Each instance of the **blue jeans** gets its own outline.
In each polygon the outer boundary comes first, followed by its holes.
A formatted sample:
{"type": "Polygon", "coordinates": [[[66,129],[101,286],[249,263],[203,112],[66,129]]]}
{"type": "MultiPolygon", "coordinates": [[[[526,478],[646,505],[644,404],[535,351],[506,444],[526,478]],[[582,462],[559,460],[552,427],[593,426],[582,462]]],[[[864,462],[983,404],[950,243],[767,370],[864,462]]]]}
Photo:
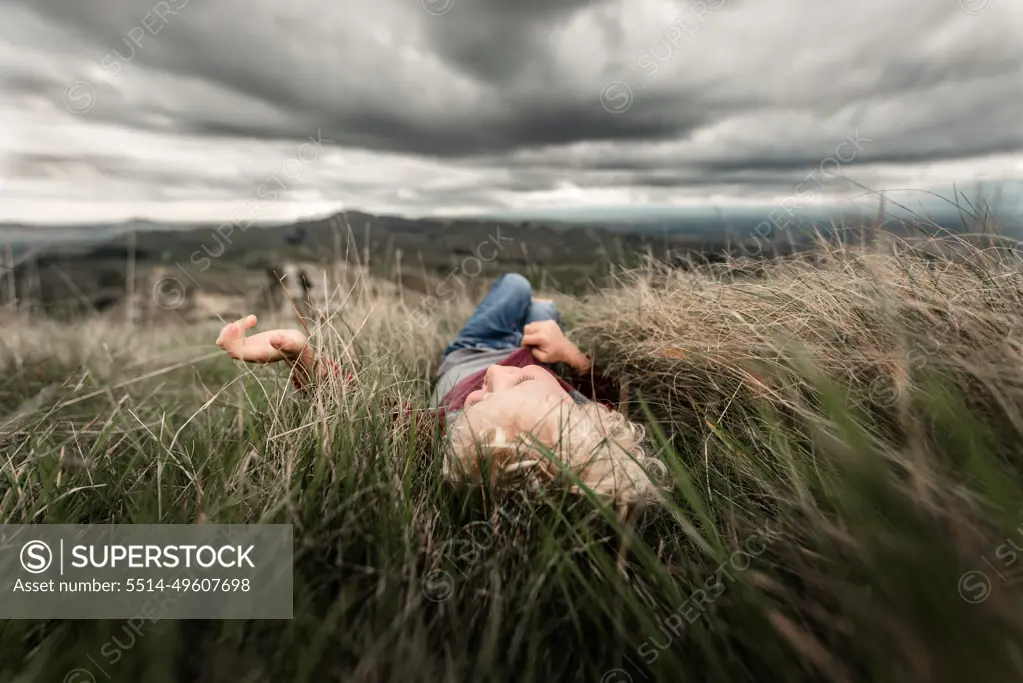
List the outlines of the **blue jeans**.
{"type": "Polygon", "coordinates": [[[467,322],[444,352],[442,359],[456,349],[477,348],[500,350],[521,347],[524,326],[530,323],[546,320],[554,320],[560,324],[560,318],[554,302],[533,302],[530,282],[523,276],[514,272],[500,276],[467,322]]]}

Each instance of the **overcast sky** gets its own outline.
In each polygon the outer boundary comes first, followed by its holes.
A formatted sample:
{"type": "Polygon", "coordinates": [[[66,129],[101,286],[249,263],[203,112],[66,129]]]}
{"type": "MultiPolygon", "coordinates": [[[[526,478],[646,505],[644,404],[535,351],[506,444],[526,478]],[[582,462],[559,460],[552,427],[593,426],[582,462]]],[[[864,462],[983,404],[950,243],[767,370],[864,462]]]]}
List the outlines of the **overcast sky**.
{"type": "Polygon", "coordinates": [[[717,206],[848,198],[869,189],[917,188],[944,191],[955,183],[1023,181],[1023,3],[1018,0],[614,0],[91,0],[0,0],[0,220],[51,222],[145,218],[160,220],[284,219],[350,209],[420,215],[625,205],[717,206]]]}

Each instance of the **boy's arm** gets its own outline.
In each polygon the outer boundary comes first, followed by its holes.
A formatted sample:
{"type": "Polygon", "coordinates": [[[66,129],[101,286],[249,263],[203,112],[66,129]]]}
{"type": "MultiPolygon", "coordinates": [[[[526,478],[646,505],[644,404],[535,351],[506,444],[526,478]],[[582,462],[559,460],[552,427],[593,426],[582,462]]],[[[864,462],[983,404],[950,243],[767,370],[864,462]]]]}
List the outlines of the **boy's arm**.
{"type": "MultiPolygon", "coordinates": [[[[216,341],[217,346],[224,350],[231,358],[247,362],[264,364],[284,361],[289,364],[291,384],[302,393],[308,393],[315,384],[342,376],[345,384],[357,380],[353,372],[345,372],[340,364],[330,359],[319,358],[308,342],[304,334],[296,330],[278,329],[247,336],[246,332],[257,324],[257,316],[249,315],[223,327],[216,341]]],[[[434,417],[444,417],[442,412],[416,410],[411,404],[396,402],[392,408],[396,421],[416,418],[420,433],[431,432],[435,427],[434,417]]],[[[443,418],[439,424],[443,428],[443,418]]]]}
{"type": "MultiPolygon", "coordinates": [[[[342,375],[343,369],[338,363],[326,358],[318,358],[312,348],[307,345],[302,350],[301,354],[292,364],[290,379],[295,389],[303,393],[307,393],[313,385],[342,375]]],[[[347,384],[354,379],[354,374],[349,372],[344,374],[344,380],[347,384]]]]}
{"type": "MultiPolygon", "coordinates": [[[[291,369],[291,380],[296,389],[306,392],[313,383],[341,374],[341,367],[332,361],[318,359],[306,336],[298,330],[284,328],[246,335],[257,323],[256,315],[248,315],[223,327],[216,341],[217,346],[224,350],[231,358],[247,362],[265,364],[285,361],[291,369]]],[[[352,377],[350,372],[345,378],[349,381],[352,377]]]]}

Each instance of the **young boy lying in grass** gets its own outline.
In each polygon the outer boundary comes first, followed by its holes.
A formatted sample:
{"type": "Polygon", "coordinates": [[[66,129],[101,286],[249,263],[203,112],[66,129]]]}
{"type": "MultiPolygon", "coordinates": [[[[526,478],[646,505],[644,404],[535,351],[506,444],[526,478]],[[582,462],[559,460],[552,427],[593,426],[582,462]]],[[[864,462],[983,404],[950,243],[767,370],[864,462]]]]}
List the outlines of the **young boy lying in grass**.
{"type": "MultiPolygon", "coordinates": [[[[595,381],[591,361],[563,334],[554,302],[533,299],[529,281],[519,274],[502,275],[443,354],[431,407],[445,431],[446,447],[444,475],[454,481],[479,481],[483,472],[526,475],[538,484],[557,478],[566,467],[589,489],[622,505],[645,502],[658,496],[644,466],[664,467],[645,453],[642,446],[643,428],[597,401],[610,399],[607,383],[595,381]],[[548,366],[559,362],[567,364],[578,376],[578,389],[556,376],[548,366]]],[[[318,363],[302,331],[282,328],[246,337],[245,332],[257,323],[252,315],[223,327],[216,344],[235,359],[256,363],[288,362],[292,367],[292,383],[301,391],[308,390],[310,382],[339,374],[340,368],[333,362],[318,363]]]]}

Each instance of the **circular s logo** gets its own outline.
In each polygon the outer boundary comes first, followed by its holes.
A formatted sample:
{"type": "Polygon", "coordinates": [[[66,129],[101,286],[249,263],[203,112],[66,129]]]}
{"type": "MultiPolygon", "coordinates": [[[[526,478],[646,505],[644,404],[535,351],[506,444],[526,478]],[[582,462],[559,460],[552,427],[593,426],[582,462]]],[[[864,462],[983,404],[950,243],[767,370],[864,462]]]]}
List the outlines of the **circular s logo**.
{"type": "Polygon", "coordinates": [[[455,4],[455,0],[421,0],[421,3],[426,12],[435,16],[440,16],[445,14],[451,10],[455,4]]]}
{"type": "Polygon", "coordinates": [[[989,9],[993,3],[993,0],[960,0],[960,5],[963,11],[968,14],[975,15],[981,14],[989,9]]]}
{"type": "Polygon", "coordinates": [[[973,570],[965,573],[961,576],[958,585],[960,596],[967,602],[975,604],[985,601],[990,594],[992,589],[991,581],[984,572],[973,570]]]}
{"type": "Polygon", "coordinates": [[[38,540],[33,540],[24,544],[20,553],[20,560],[22,565],[25,570],[32,574],[39,574],[46,571],[52,563],[52,552],[46,543],[38,540]]]}
{"type": "Polygon", "coordinates": [[[606,671],[600,679],[601,683],[632,683],[633,679],[629,673],[622,669],[615,668],[606,671]]]}
{"type": "Polygon", "coordinates": [[[623,113],[629,109],[633,103],[634,95],[630,86],[622,80],[608,82],[602,90],[600,94],[600,101],[604,109],[610,113],[615,114],[623,113]]]}
{"type": "Polygon", "coordinates": [[[161,308],[168,310],[176,309],[186,302],[188,295],[186,286],[179,280],[173,277],[168,276],[160,279],[154,284],[152,293],[154,302],[161,308]]]}
{"type": "Polygon", "coordinates": [[[433,602],[443,602],[450,598],[454,591],[454,581],[452,576],[447,572],[443,570],[435,570],[430,572],[424,577],[423,586],[423,592],[425,597],[433,602]]]}
{"type": "Polygon", "coordinates": [[[97,679],[90,671],[81,668],[77,668],[68,672],[63,679],[63,683],[96,683],[97,679]]]}
{"type": "Polygon", "coordinates": [[[77,80],[71,83],[67,86],[64,92],[63,99],[65,105],[68,110],[75,114],[86,114],[93,108],[96,102],[96,90],[92,85],[84,81],[77,80]]]}

